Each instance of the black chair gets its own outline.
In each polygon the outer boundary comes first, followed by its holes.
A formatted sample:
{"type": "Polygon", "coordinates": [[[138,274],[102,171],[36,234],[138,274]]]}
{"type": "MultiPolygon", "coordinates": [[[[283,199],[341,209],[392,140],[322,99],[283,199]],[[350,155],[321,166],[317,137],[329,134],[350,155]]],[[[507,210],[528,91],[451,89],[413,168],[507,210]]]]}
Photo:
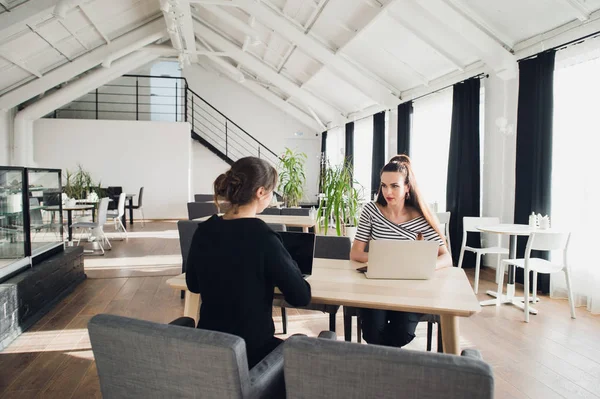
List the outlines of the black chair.
{"type": "MultiPolygon", "coordinates": [[[[315,258],[337,259],[348,260],[351,246],[349,237],[325,236],[321,236],[317,235],[315,243],[315,258]]],[[[329,330],[335,332],[336,330],[336,315],[340,305],[311,304],[301,309],[321,311],[329,314],[329,330]]],[[[287,334],[287,322],[286,307],[293,307],[281,299],[276,299],[273,306],[280,306],[282,315],[283,333],[287,334]]]]}
{"type": "Polygon", "coordinates": [[[197,202],[209,202],[214,200],[214,196],[211,194],[195,194],[194,197],[194,201],[197,202]]]}
{"type": "Polygon", "coordinates": [[[218,213],[216,205],[212,202],[190,202],[187,204],[188,212],[188,216],[189,220],[191,220],[213,215],[218,213]]]}
{"type": "Polygon", "coordinates": [[[107,197],[111,199],[113,201],[109,201],[108,210],[117,210],[118,206],[119,197],[123,190],[121,186],[111,186],[107,187],[106,192],[107,197]]]}
{"type": "MultiPolygon", "coordinates": [[[[132,205],[131,208],[133,210],[139,210],[141,214],[142,226],[144,226],[144,222],[145,218],[143,210],[143,203],[144,187],[141,187],[139,192],[137,205],[132,205]]],[[[133,217],[131,217],[130,223],[133,223],[133,217]]]]}
{"type": "Polygon", "coordinates": [[[281,209],[277,208],[265,208],[261,214],[264,215],[281,215],[281,209]]]}
{"type": "Polygon", "coordinates": [[[48,189],[43,191],[42,197],[42,201],[44,206],[51,206],[60,205],[62,201],[62,192],[58,189],[48,189]]]}
{"type": "MultiPolygon", "coordinates": [[[[195,233],[200,222],[191,220],[186,221],[182,220],[177,222],[179,237],[180,246],[182,258],[182,273],[186,272],[187,261],[189,252],[191,245],[192,239],[195,233]]],[[[186,292],[182,290],[181,293],[181,298],[184,298],[186,292]]]]}

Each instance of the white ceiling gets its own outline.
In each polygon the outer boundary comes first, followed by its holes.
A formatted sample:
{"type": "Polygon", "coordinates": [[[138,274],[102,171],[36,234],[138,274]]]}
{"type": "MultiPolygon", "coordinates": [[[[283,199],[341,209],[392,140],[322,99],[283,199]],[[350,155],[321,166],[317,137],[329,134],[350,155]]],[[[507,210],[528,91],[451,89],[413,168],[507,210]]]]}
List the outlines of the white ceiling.
{"type": "MultiPolygon", "coordinates": [[[[135,50],[131,44],[120,49],[113,41],[125,37],[138,28],[163,18],[162,4],[170,3],[185,11],[178,17],[185,51],[209,51],[205,44],[212,50],[226,52],[219,57],[198,57],[197,62],[227,74],[242,73],[247,82],[257,81],[261,86],[252,84],[253,90],[287,111],[293,105],[295,116],[317,128],[339,124],[361,115],[392,107],[420,93],[434,90],[441,84],[483,72],[515,75],[517,58],[513,50],[526,41],[567,24],[571,27],[588,26],[600,19],[600,0],[239,0],[96,0],[68,1],[76,5],[62,19],[51,14],[59,0],[0,0],[0,105],[17,105],[2,100],[5,96],[27,88],[32,94],[35,84],[52,71],[58,71],[91,52],[111,45],[125,53],[135,50]],[[190,44],[194,34],[197,42],[190,44]]],[[[98,63],[79,72],[83,73],[98,63]]]]}

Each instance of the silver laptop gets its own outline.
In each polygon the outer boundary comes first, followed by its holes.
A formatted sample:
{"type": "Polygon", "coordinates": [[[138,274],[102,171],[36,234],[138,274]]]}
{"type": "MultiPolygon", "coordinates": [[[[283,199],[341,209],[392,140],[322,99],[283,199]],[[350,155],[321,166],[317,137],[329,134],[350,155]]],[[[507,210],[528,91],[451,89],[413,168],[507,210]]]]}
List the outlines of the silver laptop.
{"type": "Polygon", "coordinates": [[[439,244],[438,242],[421,240],[417,241],[411,240],[371,240],[369,244],[368,267],[366,277],[372,279],[396,279],[419,280],[426,280],[431,278],[435,270],[439,244]]]}

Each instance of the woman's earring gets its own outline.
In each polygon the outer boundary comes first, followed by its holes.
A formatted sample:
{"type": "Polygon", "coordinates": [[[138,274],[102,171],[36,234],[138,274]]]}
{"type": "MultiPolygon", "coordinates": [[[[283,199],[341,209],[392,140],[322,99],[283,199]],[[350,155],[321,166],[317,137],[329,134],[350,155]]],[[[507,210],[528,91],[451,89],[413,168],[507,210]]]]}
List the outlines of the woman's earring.
{"type": "Polygon", "coordinates": [[[405,196],[405,200],[411,199],[410,198],[410,192],[407,192],[405,196]]]}

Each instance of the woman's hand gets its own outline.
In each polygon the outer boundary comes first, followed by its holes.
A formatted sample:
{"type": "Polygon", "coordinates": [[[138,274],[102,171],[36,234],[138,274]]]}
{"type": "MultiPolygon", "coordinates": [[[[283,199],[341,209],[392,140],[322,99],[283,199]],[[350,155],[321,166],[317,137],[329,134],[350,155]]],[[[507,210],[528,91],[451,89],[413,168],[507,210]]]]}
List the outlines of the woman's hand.
{"type": "Polygon", "coordinates": [[[355,239],[352,246],[350,254],[350,259],[357,262],[366,263],[368,260],[368,254],[365,250],[367,243],[355,239]]]}
{"type": "Polygon", "coordinates": [[[449,253],[447,249],[446,245],[443,245],[439,247],[438,251],[438,255],[436,263],[436,270],[437,270],[453,266],[452,262],[452,258],[449,253]]]}

